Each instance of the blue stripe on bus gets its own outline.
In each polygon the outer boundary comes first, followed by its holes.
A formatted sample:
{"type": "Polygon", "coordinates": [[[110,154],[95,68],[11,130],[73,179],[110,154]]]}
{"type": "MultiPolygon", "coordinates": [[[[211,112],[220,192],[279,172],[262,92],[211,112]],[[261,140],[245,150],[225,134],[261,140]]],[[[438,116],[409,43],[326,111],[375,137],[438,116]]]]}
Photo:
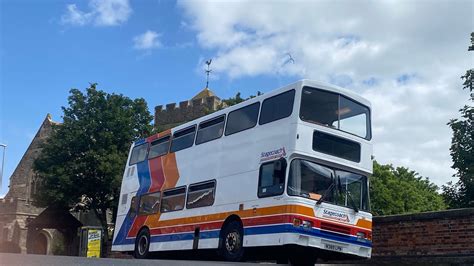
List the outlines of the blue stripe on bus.
{"type": "Polygon", "coordinates": [[[142,144],[146,142],[146,139],[140,139],[136,141],[135,141],[134,145],[135,143],[135,146],[142,144]]]}
{"type": "MultiPolygon", "coordinates": [[[[151,236],[151,242],[165,242],[174,241],[189,240],[193,240],[194,238],[194,232],[189,232],[185,233],[181,233],[164,235],[151,236]]],[[[219,234],[220,230],[211,230],[213,231],[208,231],[200,232],[200,239],[208,239],[219,238],[219,234]]]]}
{"type": "Polygon", "coordinates": [[[244,229],[244,235],[257,235],[264,234],[287,233],[297,233],[312,236],[318,237],[326,239],[358,245],[369,247],[373,247],[371,242],[366,242],[358,241],[356,237],[350,236],[345,237],[336,235],[329,232],[325,232],[318,229],[309,229],[297,228],[290,224],[279,224],[281,225],[276,225],[253,227],[244,229]]]}
{"type": "MultiPolygon", "coordinates": [[[[172,241],[193,240],[194,238],[194,232],[187,232],[185,233],[180,233],[161,235],[152,235],[151,238],[151,242],[168,242],[172,241]]],[[[211,230],[213,231],[208,231],[200,232],[200,239],[208,239],[219,238],[219,236],[220,230],[211,230]]],[[[121,242],[120,245],[133,244],[135,243],[135,238],[128,238],[121,242]]]]}
{"type": "MultiPolygon", "coordinates": [[[[366,242],[358,241],[356,237],[351,236],[343,237],[339,236],[316,229],[309,229],[297,228],[290,224],[281,224],[279,225],[274,225],[254,227],[244,229],[244,235],[258,235],[282,233],[297,233],[306,235],[313,236],[336,241],[368,247],[372,247],[372,242],[366,242]]],[[[193,240],[194,236],[194,232],[187,232],[185,233],[172,234],[151,236],[151,242],[164,242],[188,240],[193,240]]],[[[205,231],[200,233],[200,239],[208,239],[219,238],[220,230],[213,230],[211,231],[205,231]]],[[[134,244],[134,238],[132,239],[126,239],[122,244],[134,244]]]]}
{"type": "MultiPolygon", "coordinates": [[[[149,167],[148,164],[148,159],[137,164],[137,172],[139,184],[139,189],[136,196],[141,195],[148,192],[149,188],[151,184],[149,167]]],[[[120,244],[133,244],[134,240],[130,243],[126,237],[134,221],[135,217],[131,218],[128,212],[125,218],[115,240],[113,244],[115,245],[120,244]]],[[[136,200],[136,204],[138,203],[136,200]]]]}

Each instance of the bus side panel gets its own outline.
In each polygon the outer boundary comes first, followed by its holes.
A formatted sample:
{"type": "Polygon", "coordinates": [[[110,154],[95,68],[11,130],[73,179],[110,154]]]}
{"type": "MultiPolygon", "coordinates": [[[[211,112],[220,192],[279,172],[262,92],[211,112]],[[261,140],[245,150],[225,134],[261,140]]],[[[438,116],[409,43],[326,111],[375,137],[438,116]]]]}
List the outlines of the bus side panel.
{"type": "Polygon", "coordinates": [[[125,232],[123,231],[128,231],[128,228],[124,228],[124,223],[126,219],[126,215],[130,209],[131,201],[136,192],[140,186],[138,178],[137,170],[135,165],[129,166],[129,162],[131,155],[133,149],[136,143],[133,143],[130,148],[124,172],[122,179],[120,195],[118,206],[117,214],[117,218],[115,223],[115,227],[113,239],[113,243],[112,250],[118,250],[115,244],[120,231],[125,232]]]}

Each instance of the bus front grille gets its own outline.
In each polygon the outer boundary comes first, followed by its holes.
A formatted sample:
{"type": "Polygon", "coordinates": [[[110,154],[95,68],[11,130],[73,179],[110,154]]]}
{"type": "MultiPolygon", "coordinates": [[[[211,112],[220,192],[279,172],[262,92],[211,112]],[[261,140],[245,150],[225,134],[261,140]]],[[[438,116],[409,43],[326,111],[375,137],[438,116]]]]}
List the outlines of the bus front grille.
{"type": "Polygon", "coordinates": [[[349,235],[350,235],[350,227],[334,224],[331,223],[321,222],[321,229],[327,231],[349,235]]]}

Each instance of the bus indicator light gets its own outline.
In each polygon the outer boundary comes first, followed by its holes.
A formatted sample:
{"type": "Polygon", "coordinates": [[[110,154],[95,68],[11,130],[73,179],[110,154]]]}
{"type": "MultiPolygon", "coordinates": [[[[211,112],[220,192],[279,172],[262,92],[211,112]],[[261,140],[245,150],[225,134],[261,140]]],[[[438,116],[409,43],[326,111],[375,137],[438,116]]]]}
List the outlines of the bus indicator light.
{"type": "Polygon", "coordinates": [[[302,223],[302,220],[298,218],[294,218],[293,221],[293,225],[296,227],[300,227],[302,223]]]}

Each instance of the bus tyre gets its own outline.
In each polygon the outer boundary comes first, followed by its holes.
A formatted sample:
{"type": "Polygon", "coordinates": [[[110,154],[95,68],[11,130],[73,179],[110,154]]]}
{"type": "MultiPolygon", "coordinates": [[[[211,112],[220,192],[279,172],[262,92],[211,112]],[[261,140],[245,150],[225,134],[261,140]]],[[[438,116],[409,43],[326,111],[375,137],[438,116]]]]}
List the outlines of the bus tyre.
{"type": "Polygon", "coordinates": [[[136,239],[135,244],[134,257],[138,259],[144,259],[149,257],[150,237],[149,230],[145,228],[140,231],[136,239]]]}
{"type": "Polygon", "coordinates": [[[220,237],[219,244],[219,249],[218,251],[220,256],[224,259],[228,261],[241,261],[243,257],[244,253],[243,242],[243,229],[241,224],[237,221],[232,221],[224,226],[220,237]]]}

